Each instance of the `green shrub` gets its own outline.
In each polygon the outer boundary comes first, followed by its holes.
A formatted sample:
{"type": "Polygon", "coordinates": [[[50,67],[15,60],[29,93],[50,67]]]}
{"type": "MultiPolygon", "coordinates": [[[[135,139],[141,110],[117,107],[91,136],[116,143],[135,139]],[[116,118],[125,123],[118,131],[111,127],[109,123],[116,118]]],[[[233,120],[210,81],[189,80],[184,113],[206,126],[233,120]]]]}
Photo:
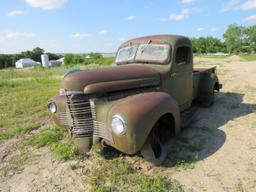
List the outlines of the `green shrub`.
{"type": "Polygon", "coordinates": [[[66,54],[64,57],[64,61],[65,65],[76,64],[77,64],[81,63],[85,61],[85,58],[83,56],[76,54],[66,54]]]}

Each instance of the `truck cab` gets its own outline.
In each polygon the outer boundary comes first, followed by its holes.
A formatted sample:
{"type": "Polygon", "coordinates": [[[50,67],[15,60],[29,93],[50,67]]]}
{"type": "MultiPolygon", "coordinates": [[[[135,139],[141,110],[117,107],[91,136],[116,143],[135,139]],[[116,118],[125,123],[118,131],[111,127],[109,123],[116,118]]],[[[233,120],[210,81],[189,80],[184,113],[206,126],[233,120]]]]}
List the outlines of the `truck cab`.
{"type": "Polygon", "coordinates": [[[191,106],[193,98],[193,58],[191,42],[189,39],[182,36],[172,35],[163,35],[159,36],[150,36],[142,38],[131,40],[123,44],[119,49],[117,53],[115,65],[126,65],[130,64],[141,65],[148,65],[158,71],[159,71],[162,80],[161,89],[165,92],[172,95],[178,103],[181,110],[182,111],[191,106]]]}
{"type": "Polygon", "coordinates": [[[220,91],[221,86],[215,72],[216,68],[204,69],[193,69],[193,58],[191,41],[186,37],[175,35],[156,35],[132,39],[122,44],[118,50],[116,56],[116,60],[112,67],[99,69],[74,71],[67,74],[63,79],[61,83],[60,95],[54,97],[50,102],[48,107],[55,123],[63,127],[69,128],[71,135],[80,151],[85,152],[89,151],[92,145],[99,142],[103,145],[111,146],[124,153],[129,154],[137,154],[139,151],[146,160],[158,165],[163,162],[167,154],[168,149],[165,149],[169,140],[181,131],[181,117],[183,112],[190,109],[190,107],[196,103],[206,106],[210,106],[214,100],[214,90],[220,91]]]}

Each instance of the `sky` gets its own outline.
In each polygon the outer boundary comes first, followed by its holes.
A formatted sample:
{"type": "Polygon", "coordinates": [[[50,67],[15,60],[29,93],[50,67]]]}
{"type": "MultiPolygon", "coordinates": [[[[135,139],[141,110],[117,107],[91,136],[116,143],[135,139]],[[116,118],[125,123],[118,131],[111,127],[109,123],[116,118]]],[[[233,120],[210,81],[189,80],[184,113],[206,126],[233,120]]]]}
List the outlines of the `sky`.
{"type": "Polygon", "coordinates": [[[175,34],[184,35],[189,37],[212,36],[222,39],[222,35],[230,24],[236,24],[245,26],[256,25],[256,0],[229,0],[225,1],[221,0],[169,0],[0,0],[0,53],[16,53],[27,50],[31,50],[38,46],[49,52],[61,53],[114,52],[122,42],[129,39],[141,36],[157,34],[175,34]]]}

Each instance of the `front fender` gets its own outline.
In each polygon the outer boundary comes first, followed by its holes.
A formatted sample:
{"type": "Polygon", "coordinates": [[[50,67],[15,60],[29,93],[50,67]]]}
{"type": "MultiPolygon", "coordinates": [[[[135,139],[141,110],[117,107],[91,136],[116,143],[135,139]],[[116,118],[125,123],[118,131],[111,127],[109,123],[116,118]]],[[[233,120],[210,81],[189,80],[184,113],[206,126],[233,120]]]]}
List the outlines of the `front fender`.
{"type": "Polygon", "coordinates": [[[176,101],[169,95],[165,93],[161,92],[149,92],[128,97],[123,99],[112,107],[109,112],[108,116],[109,122],[110,127],[111,121],[113,115],[120,115],[125,120],[126,124],[126,130],[125,134],[119,135],[113,133],[114,144],[109,144],[117,149],[125,153],[129,154],[133,154],[137,153],[141,149],[145,142],[151,130],[159,118],[163,115],[169,113],[174,117],[175,123],[175,130],[177,134],[180,129],[180,113],[178,105],[176,101]]]}
{"type": "Polygon", "coordinates": [[[57,110],[56,113],[51,114],[51,117],[52,119],[58,126],[66,128],[70,128],[68,121],[67,110],[68,106],[67,105],[67,97],[62,95],[58,95],[54,97],[53,97],[50,102],[54,102],[57,106],[57,110]]]}

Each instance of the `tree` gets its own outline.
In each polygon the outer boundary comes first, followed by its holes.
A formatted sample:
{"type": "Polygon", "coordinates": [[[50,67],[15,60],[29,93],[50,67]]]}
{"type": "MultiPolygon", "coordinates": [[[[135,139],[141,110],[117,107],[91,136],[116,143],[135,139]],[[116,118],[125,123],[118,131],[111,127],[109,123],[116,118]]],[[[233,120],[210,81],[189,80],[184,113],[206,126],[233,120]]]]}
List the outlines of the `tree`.
{"type": "Polygon", "coordinates": [[[44,52],[44,49],[37,47],[33,49],[32,52],[32,59],[38,62],[42,61],[41,60],[41,55],[44,54],[45,50],[44,52]]]}
{"type": "Polygon", "coordinates": [[[52,53],[47,52],[46,54],[48,55],[50,61],[51,60],[57,60],[61,58],[62,56],[63,55],[59,55],[52,53]]]}
{"type": "Polygon", "coordinates": [[[242,39],[243,37],[244,27],[240,26],[235,25],[237,24],[231,24],[226,31],[223,36],[225,41],[225,44],[229,53],[236,53],[240,52],[242,48],[242,44],[243,40],[242,39]]]}
{"type": "Polygon", "coordinates": [[[206,48],[207,44],[206,46],[206,41],[204,37],[199,37],[201,38],[194,38],[192,39],[193,51],[197,53],[206,53],[206,48]]]}
{"type": "Polygon", "coordinates": [[[206,43],[206,52],[209,53],[224,52],[225,52],[224,44],[218,39],[213,37],[208,37],[205,39],[206,43]]]}
{"type": "Polygon", "coordinates": [[[246,46],[247,46],[251,49],[248,50],[256,52],[256,25],[252,25],[254,26],[250,26],[244,29],[244,33],[246,46]]]}
{"type": "Polygon", "coordinates": [[[92,52],[90,53],[89,54],[90,58],[93,59],[99,59],[103,57],[102,54],[98,53],[94,53],[92,52]]]}
{"type": "Polygon", "coordinates": [[[31,51],[26,51],[21,53],[21,58],[30,58],[38,62],[41,62],[41,55],[44,54],[45,51],[41,48],[37,47],[35,48],[31,51]]]}
{"type": "Polygon", "coordinates": [[[64,62],[66,65],[73,64],[77,64],[81,63],[85,60],[83,56],[74,54],[66,54],[64,57],[64,62]]]}

